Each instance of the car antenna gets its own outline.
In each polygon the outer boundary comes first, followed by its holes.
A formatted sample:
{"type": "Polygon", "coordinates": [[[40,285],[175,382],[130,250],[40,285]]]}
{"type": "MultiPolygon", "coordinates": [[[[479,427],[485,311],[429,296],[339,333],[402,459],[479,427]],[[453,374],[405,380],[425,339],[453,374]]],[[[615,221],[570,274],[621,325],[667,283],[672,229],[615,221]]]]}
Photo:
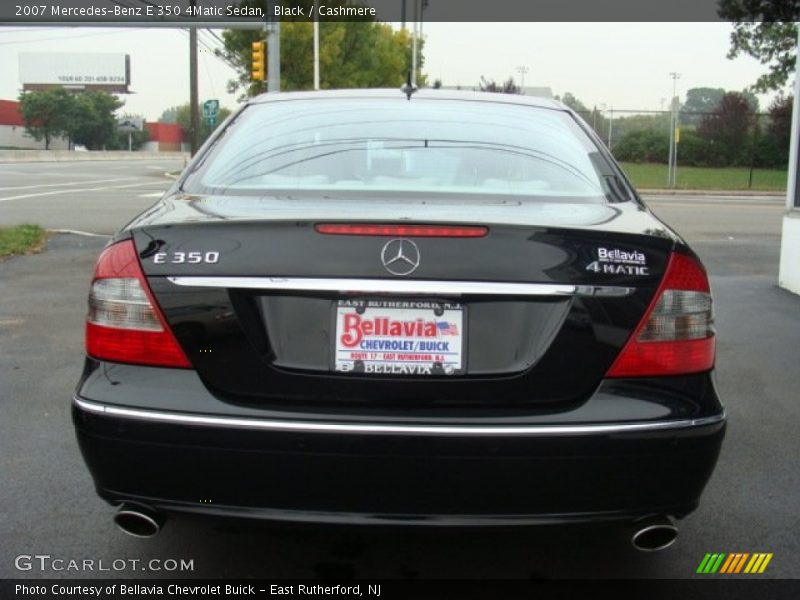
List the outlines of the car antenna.
{"type": "Polygon", "coordinates": [[[417,86],[412,82],[412,73],[409,69],[406,83],[401,87],[401,91],[406,94],[408,100],[410,100],[412,95],[418,90],[417,86]]]}

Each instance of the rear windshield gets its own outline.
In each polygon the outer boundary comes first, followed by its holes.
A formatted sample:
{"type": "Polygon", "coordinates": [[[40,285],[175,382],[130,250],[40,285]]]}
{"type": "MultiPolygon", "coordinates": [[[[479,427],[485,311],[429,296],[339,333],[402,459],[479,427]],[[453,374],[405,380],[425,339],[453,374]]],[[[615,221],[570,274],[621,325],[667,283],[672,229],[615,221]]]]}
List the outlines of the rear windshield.
{"type": "Polygon", "coordinates": [[[568,113],[556,110],[491,102],[454,101],[413,98],[408,102],[402,95],[399,99],[327,98],[264,103],[248,106],[204,158],[199,169],[185,181],[184,190],[194,193],[244,195],[291,191],[370,192],[412,194],[464,194],[560,199],[583,202],[606,202],[610,192],[606,179],[598,168],[609,168],[591,141],[568,113]]]}

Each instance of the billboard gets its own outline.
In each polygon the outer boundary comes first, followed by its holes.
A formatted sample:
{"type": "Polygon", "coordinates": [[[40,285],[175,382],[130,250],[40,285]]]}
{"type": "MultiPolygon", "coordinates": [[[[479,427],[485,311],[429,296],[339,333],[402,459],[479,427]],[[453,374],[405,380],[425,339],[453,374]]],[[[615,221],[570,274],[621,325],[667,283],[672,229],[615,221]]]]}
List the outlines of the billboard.
{"type": "Polygon", "coordinates": [[[24,52],[19,54],[19,76],[24,90],[38,90],[59,87],[70,89],[90,89],[127,94],[130,83],[130,60],[128,54],[108,53],[70,53],[24,52]]]}

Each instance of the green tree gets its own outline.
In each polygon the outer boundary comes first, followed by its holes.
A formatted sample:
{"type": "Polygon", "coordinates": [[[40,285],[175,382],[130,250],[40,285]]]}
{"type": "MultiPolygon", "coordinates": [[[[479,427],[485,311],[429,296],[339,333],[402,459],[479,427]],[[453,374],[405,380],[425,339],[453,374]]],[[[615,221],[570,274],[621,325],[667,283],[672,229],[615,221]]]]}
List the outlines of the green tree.
{"type": "Polygon", "coordinates": [[[732,59],[742,54],[750,55],[768,67],[768,72],[758,78],[752,88],[759,92],[782,89],[795,69],[797,34],[796,22],[800,21],[800,4],[795,0],[720,0],[718,13],[723,18],[732,22],[734,29],[731,35],[731,46],[727,57],[732,59]]]}
{"type": "MultiPolygon", "coordinates": [[[[358,20],[351,17],[346,20],[330,20],[320,23],[320,89],[399,87],[405,82],[411,66],[412,39],[408,31],[394,29],[388,24],[375,22],[370,16],[358,20]]],[[[285,91],[308,90],[313,89],[313,23],[306,18],[299,17],[294,21],[282,21],[281,26],[281,89],[285,91]]],[[[216,52],[236,69],[238,77],[227,84],[230,92],[244,91],[242,99],[264,92],[266,88],[264,83],[251,80],[251,43],[263,39],[263,31],[232,29],[223,32],[224,49],[216,52]]],[[[427,80],[421,72],[424,61],[422,54],[423,43],[419,42],[417,84],[423,86],[427,80]]],[[[265,7],[265,0],[244,0],[243,5],[265,7]]],[[[306,7],[306,15],[314,0],[305,0],[292,3],[306,7]]]]}
{"type": "Polygon", "coordinates": [[[560,101],[567,106],[576,112],[586,115],[591,113],[591,110],[569,91],[560,96],[556,96],[555,99],[560,101]]]}
{"type": "Polygon", "coordinates": [[[745,96],[737,92],[728,92],[723,96],[715,113],[705,115],[697,129],[697,133],[713,146],[717,162],[714,166],[728,166],[743,163],[752,153],[750,133],[753,122],[753,114],[752,107],[745,96]]]}
{"type": "Polygon", "coordinates": [[[55,137],[68,136],[72,111],[74,100],[70,93],[60,87],[44,91],[38,91],[24,92],[19,96],[20,112],[24,122],[26,132],[38,141],[45,140],[45,149],[49,149],[51,140],[55,137]]]}
{"type": "Polygon", "coordinates": [[[788,162],[793,104],[793,97],[779,95],[772,103],[769,108],[769,120],[761,136],[757,139],[755,151],[756,166],[779,168],[786,168],[788,162]]]}
{"type": "MultiPolygon", "coordinates": [[[[589,108],[571,92],[567,92],[560,96],[556,95],[554,99],[561,102],[570,108],[583,118],[589,126],[591,126],[595,133],[602,138],[607,134],[609,120],[606,116],[605,111],[598,109],[596,105],[591,109],[589,108]]],[[[619,119],[615,117],[614,124],[616,128],[619,119]]]]}
{"type": "Polygon", "coordinates": [[[667,163],[669,151],[669,133],[660,131],[641,129],[643,130],[632,131],[621,136],[614,146],[613,153],[617,160],[638,163],[667,163]]]}
{"type": "Polygon", "coordinates": [[[74,95],[69,114],[69,121],[67,132],[73,143],[85,145],[89,150],[100,150],[114,144],[117,136],[117,119],[114,113],[125,104],[116,97],[106,92],[98,91],[84,91],[74,95]]]}
{"type": "Polygon", "coordinates": [[[521,94],[521,88],[517,86],[512,77],[505,81],[501,84],[497,84],[495,80],[488,80],[482,76],[479,85],[480,91],[494,93],[517,94],[521,94]]]}
{"type": "MultiPolygon", "coordinates": [[[[681,124],[697,126],[702,120],[704,115],[718,111],[723,96],[728,92],[722,88],[713,88],[704,87],[700,88],[693,88],[687,91],[686,99],[685,103],[681,106],[681,124]]],[[[759,101],[756,95],[752,91],[745,89],[740,92],[740,95],[745,98],[754,113],[758,112],[759,106],[759,101]]]]}
{"type": "MultiPolygon", "coordinates": [[[[190,105],[188,102],[182,105],[169,108],[162,113],[161,121],[169,123],[177,123],[187,136],[191,130],[191,124],[190,105]]],[[[198,112],[200,116],[198,141],[201,145],[213,132],[232,112],[230,109],[221,106],[217,115],[215,126],[211,126],[202,116],[202,105],[198,105],[198,112]]]]}
{"type": "Polygon", "coordinates": [[[681,123],[698,126],[704,114],[716,111],[725,92],[724,88],[717,88],[701,87],[689,89],[686,94],[686,100],[681,109],[681,123]]]}

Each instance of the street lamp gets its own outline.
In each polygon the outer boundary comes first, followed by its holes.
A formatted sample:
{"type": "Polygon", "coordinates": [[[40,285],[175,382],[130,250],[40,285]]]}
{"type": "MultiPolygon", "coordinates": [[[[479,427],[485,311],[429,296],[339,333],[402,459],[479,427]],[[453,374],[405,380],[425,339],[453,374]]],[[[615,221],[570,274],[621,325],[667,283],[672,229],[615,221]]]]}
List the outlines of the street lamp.
{"type": "Polygon", "coordinates": [[[524,95],[525,85],[525,75],[529,72],[529,68],[526,66],[516,66],[516,70],[520,75],[521,80],[520,85],[520,90],[524,95]]]}
{"type": "MultiPolygon", "coordinates": [[[[609,115],[607,118],[608,120],[608,127],[607,146],[609,150],[611,150],[612,142],[613,120],[613,105],[608,107],[609,115]]],[[[607,106],[605,103],[601,103],[600,106],[602,112],[606,112],[607,106]]]]}
{"type": "Polygon", "coordinates": [[[676,96],[676,84],[681,75],[676,72],[668,73],[673,80],[673,93],[671,103],[670,136],[668,175],[668,187],[675,187],[676,183],[677,163],[677,146],[676,131],[678,124],[678,117],[677,110],[678,104],[676,96]]]}

